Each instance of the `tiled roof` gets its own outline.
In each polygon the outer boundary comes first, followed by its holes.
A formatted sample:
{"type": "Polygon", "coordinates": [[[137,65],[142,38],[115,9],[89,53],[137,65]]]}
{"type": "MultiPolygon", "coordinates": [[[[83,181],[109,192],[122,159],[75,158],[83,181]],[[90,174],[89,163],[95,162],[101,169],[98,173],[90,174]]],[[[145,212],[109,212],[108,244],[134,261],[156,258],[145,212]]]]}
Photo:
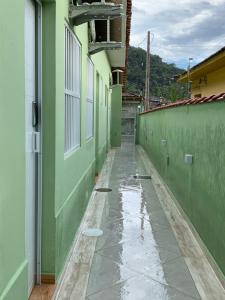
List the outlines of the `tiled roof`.
{"type": "Polygon", "coordinates": [[[145,114],[153,112],[160,110],[166,109],[173,108],[180,106],[191,105],[209,103],[223,101],[225,101],[225,92],[222,93],[205,97],[189,99],[179,100],[175,102],[160,106],[146,111],[140,114],[145,114]]]}
{"type": "Polygon", "coordinates": [[[129,92],[126,91],[125,93],[124,91],[122,95],[123,101],[139,101],[139,102],[143,101],[143,97],[139,95],[129,92]]]}

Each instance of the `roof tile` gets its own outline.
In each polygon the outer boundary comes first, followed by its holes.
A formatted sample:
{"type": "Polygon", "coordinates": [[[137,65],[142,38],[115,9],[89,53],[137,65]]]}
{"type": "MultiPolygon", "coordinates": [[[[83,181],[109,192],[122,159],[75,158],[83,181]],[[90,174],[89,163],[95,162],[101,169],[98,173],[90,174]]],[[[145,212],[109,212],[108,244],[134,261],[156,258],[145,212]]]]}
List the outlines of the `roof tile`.
{"type": "Polygon", "coordinates": [[[173,103],[171,103],[161,106],[148,110],[140,114],[140,115],[144,114],[149,113],[160,110],[172,108],[180,106],[190,105],[199,104],[209,103],[221,101],[225,101],[225,92],[221,93],[216,95],[206,96],[205,97],[189,99],[179,100],[173,103]]]}

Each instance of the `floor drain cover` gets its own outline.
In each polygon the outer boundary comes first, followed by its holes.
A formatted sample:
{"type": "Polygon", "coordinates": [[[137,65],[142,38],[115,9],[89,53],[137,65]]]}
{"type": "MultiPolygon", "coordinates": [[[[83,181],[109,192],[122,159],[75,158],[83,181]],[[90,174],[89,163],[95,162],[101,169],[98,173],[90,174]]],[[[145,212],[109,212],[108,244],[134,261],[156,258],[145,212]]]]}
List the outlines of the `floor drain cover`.
{"type": "Polygon", "coordinates": [[[103,231],[99,229],[95,228],[89,228],[83,231],[83,235],[90,237],[98,237],[103,235],[103,231]]]}
{"type": "Polygon", "coordinates": [[[151,179],[151,176],[147,175],[134,175],[134,179],[151,179]]]}
{"type": "Polygon", "coordinates": [[[99,188],[95,190],[98,192],[110,192],[113,190],[109,188],[99,188]]]}

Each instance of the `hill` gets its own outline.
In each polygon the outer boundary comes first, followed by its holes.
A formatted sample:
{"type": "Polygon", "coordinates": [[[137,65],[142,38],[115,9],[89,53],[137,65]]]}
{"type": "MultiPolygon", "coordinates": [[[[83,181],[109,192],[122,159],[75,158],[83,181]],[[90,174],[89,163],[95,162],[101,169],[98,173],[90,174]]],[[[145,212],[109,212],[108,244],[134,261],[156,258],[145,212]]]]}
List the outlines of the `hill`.
{"type": "MultiPolygon", "coordinates": [[[[178,68],[173,64],[169,64],[162,61],[162,58],[157,55],[151,55],[151,68],[150,91],[150,95],[155,96],[162,97],[173,101],[187,97],[187,85],[177,84],[174,79],[174,76],[183,73],[185,70],[178,68]]],[[[128,76],[127,89],[129,92],[140,93],[144,94],[145,87],[146,59],[146,52],[143,48],[129,47],[128,56],[128,76]]]]}

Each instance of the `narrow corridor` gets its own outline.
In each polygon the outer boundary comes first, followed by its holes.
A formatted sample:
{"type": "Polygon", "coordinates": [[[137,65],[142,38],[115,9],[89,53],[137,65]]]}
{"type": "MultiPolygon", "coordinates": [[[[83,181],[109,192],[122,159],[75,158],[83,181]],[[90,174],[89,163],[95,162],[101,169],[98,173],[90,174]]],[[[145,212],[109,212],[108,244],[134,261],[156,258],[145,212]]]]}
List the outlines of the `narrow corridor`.
{"type": "Polygon", "coordinates": [[[165,207],[156,184],[156,174],[153,166],[149,168],[148,160],[143,159],[143,149],[139,146],[137,147],[127,138],[120,148],[115,149],[110,152],[95,189],[102,187],[111,189],[110,193],[94,191],[89,203],[82,225],[60,284],[56,291],[54,299],[69,300],[159,300],[224,299],[224,291],[201,249],[188,231],[182,217],[176,212],[170,213],[178,219],[171,223],[171,218],[168,219],[168,212],[173,205],[169,203],[169,210],[165,207]],[[89,228],[100,228],[103,234],[98,237],[93,237],[83,234],[89,228]],[[136,179],[135,175],[152,175],[152,179],[136,179]]]}
{"type": "Polygon", "coordinates": [[[110,187],[112,191],[108,196],[104,210],[101,227],[103,231],[103,235],[98,238],[87,289],[86,299],[91,300],[121,300],[130,299],[137,300],[148,299],[159,300],[166,299],[200,299],[198,292],[180,251],[175,237],[164,212],[158,199],[150,179],[138,180],[134,179],[134,175],[138,174],[142,175],[147,173],[133,144],[126,141],[122,147],[116,151],[110,179],[110,187]]]}

